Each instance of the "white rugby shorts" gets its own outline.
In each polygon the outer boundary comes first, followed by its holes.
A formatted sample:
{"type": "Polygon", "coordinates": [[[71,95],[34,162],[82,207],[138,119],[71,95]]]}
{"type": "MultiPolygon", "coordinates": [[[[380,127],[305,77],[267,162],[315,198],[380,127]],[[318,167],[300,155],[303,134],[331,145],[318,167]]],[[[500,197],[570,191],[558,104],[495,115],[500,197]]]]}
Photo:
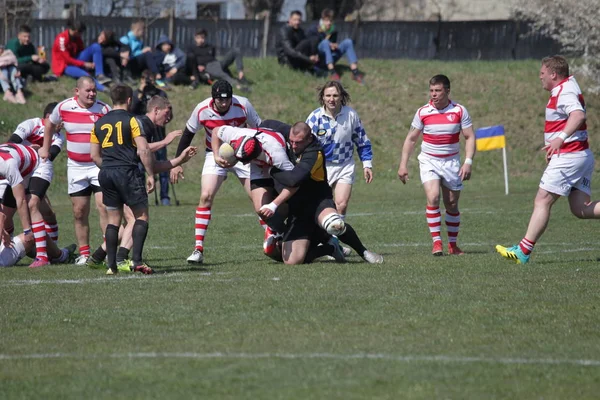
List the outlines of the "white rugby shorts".
{"type": "Polygon", "coordinates": [[[206,152],[202,175],[210,175],[227,176],[228,171],[234,174],[239,178],[244,178],[246,179],[250,177],[250,165],[237,162],[233,167],[229,168],[224,168],[218,165],[215,161],[213,152],[206,152]]]}
{"type": "Polygon", "coordinates": [[[269,166],[260,166],[253,163],[251,163],[250,166],[250,179],[251,181],[255,180],[266,179],[272,179],[272,178],[269,173],[271,167],[269,166]]]}
{"type": "Polygon", "coordinates": [[[420,176],[423,184],[426,182],[433,180],[440,180],[443,186],[453,191],[459,191],[463,189],[463,183],[459,176],[460,166],[460,156],[458,155],[446,158],[433,157],[421,152],[418,157],[420,169],[420,176]]]}
{"type": "Polygon", "coordinates": [[[48,159],[45,160],[41,159],[40,162],[33,172],[32,177],[36,177],[45,180],[51,184],[53,177],[53,162],[48,159]]]}
{"type": "Polygon", "coordinates": [[[13,266],[23,258],[26,254],[25,247],[23,243],[19,237],[15,236],[11,241],[11,247],[7,247],[0,243],[0,267],[6,267],[13,266]]]}
{"type": "Polygon", "coordinates": [[[592,151],[588,149],[581,152],[553,155],[545,170],[540,181],[539,187],[548,192],[562,196],[568,196],[572,189],[577,189],[591,196],[591,181],[594,168],[594,157],[592,151]]]}
{"type": "Polygon", "coordinates": [[[355,177],[355,162],[353,157],[342,164],[326,164],[327,176],[328,182],[330,186],[334,186],[338,182],[351,185],[354,183],[355,177]]]}
{"type": "Polygon", "coordinates": [[[79,166],[70,165],[67,167],[68,189],[68,194],[71,194],[79,192],[93,185],[99,187],[100,187],[98,179],[99,168],[94,163],[89,165],[77,165],[79,166]]]}

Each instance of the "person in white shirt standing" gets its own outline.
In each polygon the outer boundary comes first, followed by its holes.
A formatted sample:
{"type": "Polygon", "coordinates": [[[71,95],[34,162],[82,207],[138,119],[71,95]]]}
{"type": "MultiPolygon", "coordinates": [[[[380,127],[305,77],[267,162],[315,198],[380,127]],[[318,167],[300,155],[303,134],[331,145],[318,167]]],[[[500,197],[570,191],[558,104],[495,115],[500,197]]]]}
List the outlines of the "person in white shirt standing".
{"type": "MultiPolygon", "coordinates": [[[[101,117],[110,111],[110,107],[106,104],[97,100],[97,93],[95,81],[91,77],[85,76],[78,79],[75,91],[75,96],[59,103],[46,121],[43,146],[38,153],[43,160],[49,159],[51,140],[59,124],[63,124],[66,132],[68,161],[67,166],[68,192],[72,202],[74,217],[75,229],[80,255],[74,262],[78,265],[85,265],[90,257],[89,232],[89,216],[92,194],[94,195],[97,209],[99,213],[101,230],[104,234],[107,222],[107,213],[102,201],[102,195],[98,177],[99,169],[92,160],[91,156],[90,133],[95,122],[101,117]]],[[[105,254],[95,256],[96,259],[104,259],[106,254],[101,245],[97,251],[105,254]]]]}
{"type": "Polygon", "coordinates": [[[350,96],[340,83],[336,81],[329,81],[318,91],[318,98],[321,106],[315,110],[307,117],[306,122],[323,147],[326,163],[328,182],[333,189],[337,212],[343,217],[345,216],[350,198],[355,177],[354,147],[356,146],[359,157],[363,164],[363,175],[366,182],[371,183],[373,179],[372,164],[373,157],[371,143],[363,127],[357,112],[347,105],[350,101],[350,96]]]}
{"type": "Polygon", "coordinates": [[[433,242],[432,255],[443,256],[443,243],[441,237],[440,193],[441,193],[446,212],[445,219],[448,237],[448,253],[452,255],[460,255],[464,254],[457,244],[460,222],[460,215],[458,203],[464,180],[469,180],[471,176],[471,167],[476,148],[475,137],[471,119],[465,107],[450,100],[450,79],[444,75],[436,75],[429,80],[430,101],[416,112],[408,134],[404,143],[398,173],[399,178],[404,184],[409,180],[408,162],[420,135],[423,134],[423,140],[418,158],[421,178],[427,199],[426,216],[433,242]],[[461,131],[466,140],[465,148],[466,157],[461,167],[460,160],[460,135],[461,131]]]}
{"type": "Polygon", "coordinates": [[[568,197],[571,212],[580,219],[600,218],[600,202],[591,200],[591,180],[594,167],[594,156],[589,148],[585,104],[581,91],[574,77],[569,75],[569,65],[564,57],[559,55],[543,58],[539,76],[543,88],[550,92],[550,98],[546,106],[544,136],[547,166],[542,176],[534,203],[534,207],[525,236],[518,244],[508,248],[497,244],[496,249],[502,256],[519,264],[527,263],[535,245],[544,232],[549,221],[552,206],[561,196],[568,197]]]}

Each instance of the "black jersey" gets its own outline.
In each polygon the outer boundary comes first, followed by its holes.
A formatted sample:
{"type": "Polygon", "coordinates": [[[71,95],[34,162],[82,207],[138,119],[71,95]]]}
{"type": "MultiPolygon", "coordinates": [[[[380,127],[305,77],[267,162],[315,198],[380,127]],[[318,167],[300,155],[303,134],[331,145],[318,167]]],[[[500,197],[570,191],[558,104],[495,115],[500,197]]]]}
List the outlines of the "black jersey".
{"type": "Polygon", "coordinates": [[[124,110],[117,109],[109,112],[103,116],[95,123],[91,132],[90,143],[101,144],[102,168],[137,167],[139,159],[134,138],[144,135],[135,116],[124,110]]]}

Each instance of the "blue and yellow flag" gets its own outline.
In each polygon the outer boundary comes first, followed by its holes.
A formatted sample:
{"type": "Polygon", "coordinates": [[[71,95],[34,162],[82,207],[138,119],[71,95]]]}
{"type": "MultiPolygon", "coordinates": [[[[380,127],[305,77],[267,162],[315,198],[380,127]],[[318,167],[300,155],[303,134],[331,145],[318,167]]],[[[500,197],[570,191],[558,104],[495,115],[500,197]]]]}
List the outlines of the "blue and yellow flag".
{"type": "Polygon", "coordinates": [[[481,128],[476,130],[475,134],[476,138],[476,143],[477,151],[486,151],[505,148],[506,144],[504,126],[500,125],[494,126],[481,128]]]}

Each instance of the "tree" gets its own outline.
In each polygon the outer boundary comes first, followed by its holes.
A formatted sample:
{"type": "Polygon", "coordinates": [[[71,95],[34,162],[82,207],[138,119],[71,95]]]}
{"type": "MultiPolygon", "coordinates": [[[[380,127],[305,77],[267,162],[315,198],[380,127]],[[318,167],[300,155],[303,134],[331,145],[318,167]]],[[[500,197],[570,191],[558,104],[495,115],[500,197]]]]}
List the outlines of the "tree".
{"type": "Polygon", "coordinates": [[[244,4],[246,11],[246,17],[251,19],[255,19],[265,11],[269,11],[271,16],[275,20],[281,9],[285,0],[244,0],[244,4]]]}
{"type": "Polygon", "coordinates": [[[597,14],[597,0],[563,0],[559,1],[537,0],[530,0],[515,7],[515,15],[520,19],[530,22],[538,30],[550,36],[559,42],[563,48],[564,52],[580,56],[582,61],[578,68],[583,73],[592,78],[597,84],[589,90],[600,92],[600,59],[598,55],[600,51],[600,21],[597,14]]]}

